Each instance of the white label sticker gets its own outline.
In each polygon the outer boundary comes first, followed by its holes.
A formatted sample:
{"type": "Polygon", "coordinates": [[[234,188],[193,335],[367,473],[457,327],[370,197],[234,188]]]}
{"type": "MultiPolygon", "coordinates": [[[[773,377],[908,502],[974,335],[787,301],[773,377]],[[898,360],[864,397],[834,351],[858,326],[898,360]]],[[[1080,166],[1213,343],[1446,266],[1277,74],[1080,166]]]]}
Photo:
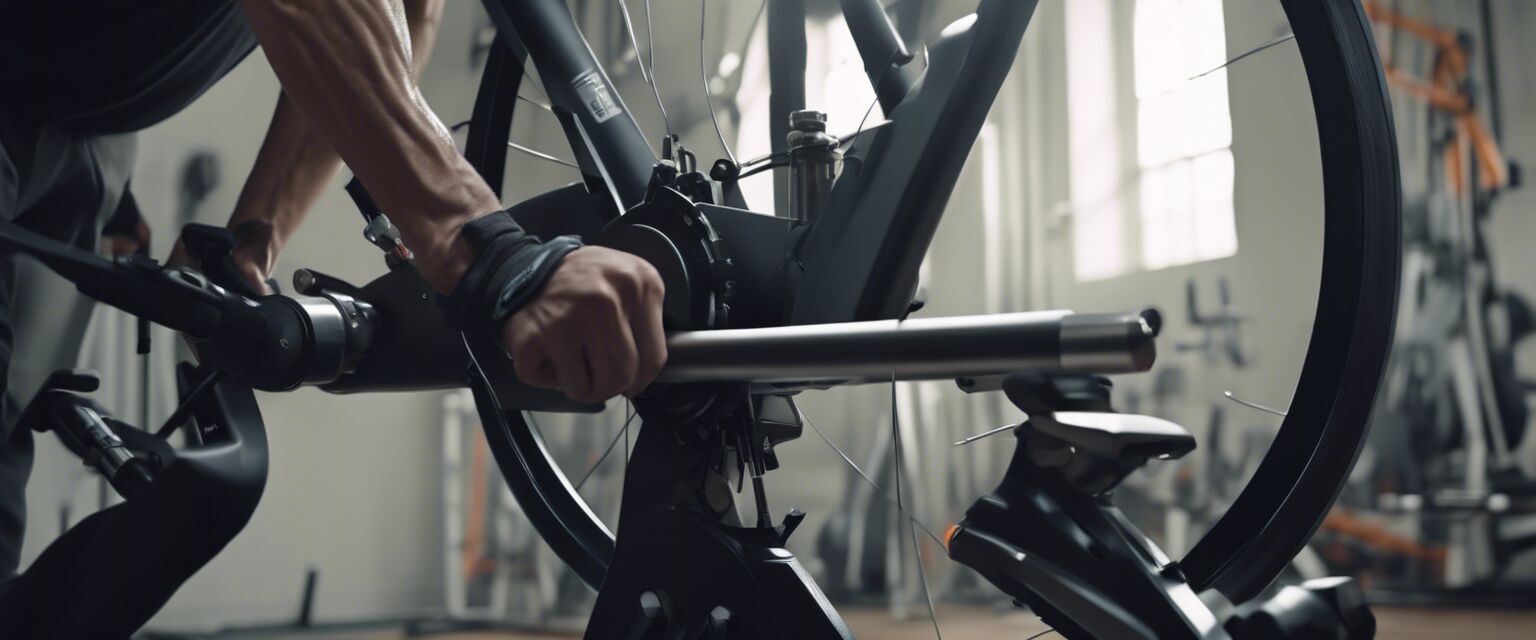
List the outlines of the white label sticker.
{"type": "Polygon", "coordinates": [[[575,78],[572,82],[573,87],[597,123],[602,123],[618,115],[621,111],[620,107],[600,74],[592,70],[588,70],[575,78]]]}

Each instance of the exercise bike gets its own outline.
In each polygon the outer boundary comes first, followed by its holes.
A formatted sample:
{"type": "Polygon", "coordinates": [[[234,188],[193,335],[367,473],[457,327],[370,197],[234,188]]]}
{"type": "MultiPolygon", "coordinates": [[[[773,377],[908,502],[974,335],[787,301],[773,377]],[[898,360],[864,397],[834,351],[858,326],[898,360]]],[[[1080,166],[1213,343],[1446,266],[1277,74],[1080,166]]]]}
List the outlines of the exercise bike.
{"type": "MultiPolygon", "coordinates": [[[[1391,335],[1400,245],[1397,161],[1387,95],[1363,11],[1353,1],[1283,2],[1310,84],[1322,157],[1325,228],[1319,302],[1299,383],[1279,434],[1245,489],[1187,556],[1170,559],[1123,518],[1107,499],[1121,481],[1151,459],[1177,457],[1194,448],[1194,439],[1177,423],[1113,411],[1104,374],[1144,372],[1154,364],[1158,318],[1142,309],[1103,314],[1050,311],[913,319],[918,268],[970,149],[1034,14],[1035,2],[984,0],[929,44],[921,70],[875,0],[843,0],[842,7],[887,121],[859,130],[847,145],[815,127],[792,83],[773,95],[784,147],[757,163],[720,160],[705,170],[674,135],[654,154],[561,0],[486,0],[497,34],[479,90],[465,153],[491,186],[500,191],[510,126],[527,60],[532,61],[576,158],[583,181],[519,202],[508,214],[540,236],[568,234],[645,257],[666,281],[669,363],[656,384],[633,400],[641,425],[628,466],[617,537],[585,506],[524,412],[594,412],[601,408],[521,385],[492,337],[449,332],[388,219],[357,190],[370,239],[391,254],[389,273],[360,287],[309,269],[295,274],[295,297],[243,295],[234,274],[222,272],[217,238],[202,242],[206,273],[82,255],[1,223],[0,246],[38,258],[95,298],[192,336],[203,373],[191,399],[316,386],[336,394],[469,386],[502,474],[543,539],[599,595],[585,635],[590,638],[846,638],[848,627],[785,545],[804,515],[792,510],[777,518],[768,504],[765,476],[778,465],[778,446],[799,436],[807,422],[794,401],[799,392],[849,385],[951,379],[961,392],[1002,394],[1029,419],[1010,428],[1017,446],[1007,473],[941,540],[950,556],[1033,610],[1066,638],[1369,637],[1374,621],[1348,580],[1329,579],[1255,600],[1309,538],[1337,495],[1357,455],[1391,335]],[[738,183],[759,165],[789,165],[794,203],[775,217],[745,210],[738,183]],[[731,480],[752,486],[756,514],[740,516],[731,480]],[[1231,610],[1206,604],[1202,592],[1241,605],[1231,610]]],[[[774,1],[765,6],[773,50],[804,26],[804,4],[774,1]]],[[[774,76],[804,78],[804,57],[774,55],[774,76]]],[[[259,418],[231,416],[259,434],[259,418]]],[[[236,450],[260,450],[254,434],[236,450]]]]}

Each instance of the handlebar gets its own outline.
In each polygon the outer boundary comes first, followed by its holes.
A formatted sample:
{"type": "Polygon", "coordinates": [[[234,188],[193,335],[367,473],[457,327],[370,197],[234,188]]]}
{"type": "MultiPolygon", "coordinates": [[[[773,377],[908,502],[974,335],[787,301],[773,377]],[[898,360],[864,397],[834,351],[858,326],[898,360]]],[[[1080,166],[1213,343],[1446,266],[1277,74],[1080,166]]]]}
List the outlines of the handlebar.
{"type": "MultiPolygon", "coordinates": [[[[241,377],[254,388],[272,391],[331,381],[355,369],[374,341],[381,318],[373,307],[342,292],[321,291],[318,295],[293,297],[275,296],[254,297],[239,292],[245,289],[237,272],[227,264],[215,265],[209,276],[192,269],[164,266],[147,256],[136,255],[110,260],[51,239],[6,221],[0,221],[0,248],[32,256],[75,285],[81,294],[185,334],[206,368],[241,377]],[[211,274],[223,273],[225,282],[215,282],[211,274]]],[[[221,229],[191,225],[184,239],[207,263],[216,258],[211,252],[196,250],[211,243],[222,245],[225,262],[232,243],[221,229]]]]}
{"type": "MultiPolygon", "coordinates": [[[[284,392],[309,383],[336,392],[439,388],[462,385],[467,358],[462,341],[431,308],[430,290],[407,262],[397,263],[390,274],[360,289],[313,271],[301,271],[296,279],[301,296],[248,297],[194,270],[163,266],[143,255],[109,260],[0,221],[0,247],[34,256],[93,298],[186,334],[204,367],[238,377],[255,389],[284,392]]],[[[1017,371],[1115,373],[1147,370],[1155,357],[1154,329],[1143,314],[1074,314],[1068,310],[1008,314],[673,333],[668,337],[669,361],[658,380],[673,383],[732,381],[777,384],[832,384],[992,375],[1017,371]]],[[[592,409],[530,390],[517,382],[505,357],[477,359],[498,388],[503,404],[531,409],[570,410],[592,409]]],[[[205,262],[227,256],[230,244],[205,227],[183,239],[211,238],[219,251],[200,251],[205,262]]],[[[226,263],[222,272],[239,277],[226,263]]]]}

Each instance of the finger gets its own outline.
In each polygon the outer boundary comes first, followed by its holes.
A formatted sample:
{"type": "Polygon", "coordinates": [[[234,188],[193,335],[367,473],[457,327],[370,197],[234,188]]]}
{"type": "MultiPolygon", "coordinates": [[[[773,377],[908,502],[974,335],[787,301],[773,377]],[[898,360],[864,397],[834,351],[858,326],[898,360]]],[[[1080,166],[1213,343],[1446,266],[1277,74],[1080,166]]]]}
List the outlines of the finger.
{"type": "Polygon", "coordinates": [[[636,313],[631,314],[631,327],[638,357],[636,376],[632,385],[623,393],[627,396],[632,396],[641,392],[652,383],[664,366],[667,358],[665,336],[660,303],[646,304],[636,313]]]}
{"type": "Polygon", "coordinates": [[[273,295],[273,290],[266,280],[266,276],[256,265],[249,263],[243,263],[238,266],[241,274],[259,295],[273,295]]]}
{"type": "Polygon", "coordinates": [[[514,347],[512,351],[514,370],[519,380],[530,386],[547,389],[555,389],[558,385],[555,366],[540,341],[529,339],[514,347]]]}
{"type": "Polygon", "coordinates": [[[557,380],[557,389],[572,399],[584,402],[590,401],[592,386],[590,368],[585,354],[580,343],[573,340],[564,340],[551,345],[549,349],[557,380]]]}
{"type": "Polygon", "coordinates": [[[621,314],[607,315],[593,335],[594,348],[590,352],[598,355],[599,361],[593,363],[594,394],[606,400],[627,390],[634,382],[638,369],[638,355],[629,323],[621,314]]]}

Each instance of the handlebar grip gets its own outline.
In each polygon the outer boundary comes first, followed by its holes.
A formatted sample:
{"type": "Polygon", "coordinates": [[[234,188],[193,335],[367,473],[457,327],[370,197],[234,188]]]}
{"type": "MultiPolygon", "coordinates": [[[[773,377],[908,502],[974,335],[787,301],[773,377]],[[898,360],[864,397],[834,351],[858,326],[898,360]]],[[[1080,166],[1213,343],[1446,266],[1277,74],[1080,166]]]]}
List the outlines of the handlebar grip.
{"type": "Polygon", "coordinates": [[[228,228],[196,223],[189,223],[183,227],[181,238],[183,244],[191,254],[198,259],[201,271],[215,284],[250,298],[260,297],[260,292],[256,291],[239,271],[231,255],[237,242],[234,233],[228,228]]]}

